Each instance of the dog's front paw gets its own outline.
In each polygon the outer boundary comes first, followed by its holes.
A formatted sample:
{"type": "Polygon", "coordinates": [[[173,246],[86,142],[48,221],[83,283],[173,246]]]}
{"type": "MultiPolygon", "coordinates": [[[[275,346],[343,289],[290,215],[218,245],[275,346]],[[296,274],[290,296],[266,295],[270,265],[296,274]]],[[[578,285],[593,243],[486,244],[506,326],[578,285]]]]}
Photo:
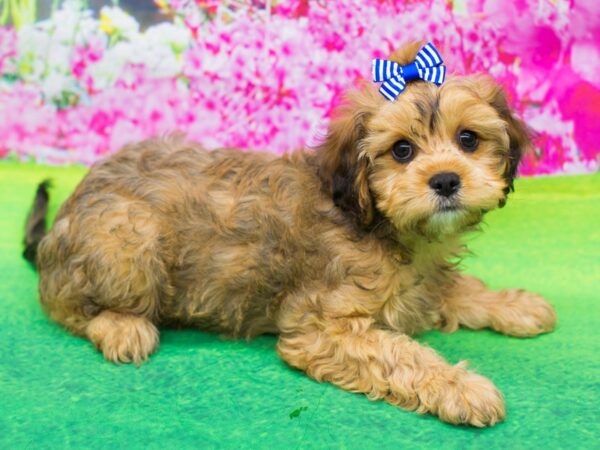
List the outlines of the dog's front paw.
{"type": "Polygon", "coordinates": [[[499,292],[506,297],[501,309],[496,313],[492,319],[492,328],[504,334],[519,337],[529,337],[554,330],[556,323],[556,315],[552,306],[543,298],[537,294],[518,289],[510,289],[499,292]]]}
{"type": "Polygon", "coordinates": [[[478,427],[492,426],[501,421],[505,418],[505,404],[501,394],[491,381],[484,377],[472,372],[461,370],[461,375],[457,377],[453,375],[443,380],[439,380],[428,387],[427,392],[423,396],[425,401],[421,412],[430,412],[439,416],[441,420],[453,424],[460,424],[478,427]]]}

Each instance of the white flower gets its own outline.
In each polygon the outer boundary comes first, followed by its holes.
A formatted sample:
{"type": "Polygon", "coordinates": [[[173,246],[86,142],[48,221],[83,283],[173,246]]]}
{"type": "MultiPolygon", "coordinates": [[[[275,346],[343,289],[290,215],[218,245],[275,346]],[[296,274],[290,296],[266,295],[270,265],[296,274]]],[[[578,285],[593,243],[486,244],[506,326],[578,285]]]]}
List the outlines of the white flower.
{"type": "Polygon", "coordinates": [[[169,45],[175,53],[180,53],[188,47],[191,41],[191,34],[188,28],[181,24],[179,25],[167,22],[163,22],[147,29],[144,35],[144,39],[149,46],[156,45],[169,45]]]}
{"type": "Polygon", "coordinates": [[[117,79],[126,75],[125,67],[129,64],[143,65],[146,76],[158,78],[174,76],[181,72],[183,65],[182,54],[192,41],[191,33],[182,22],[173,23],[165,22],[151,27],[142,34],[139,30],[139,26],[135,19],[118,7],[102,7],[99,20],[93,19],[91,11],[83,8],[81,1],[75,0],[68,0],[48,19],[19,29],[18,42],[19,66],[21,75],[28,81],[41,85],[45,96],[50,99],[59,100],[65,91],[72,92],[77,89],[77,82],[73,79],[72,64],[75,46],[81,46],[92,40],[104,42],[105,50],[102,59],[90,65],[88,69],[94,81],[94,86],[99,89],[110,87],[117,79]]]}
{"type": "Polygon", "coordinates": [[[125,39],[130,39],[139,34],[139,25],[135,19],[120,8],[115,6],[111,7],[105,6],[100,10],[100,29],[109,35],[113,35],[113,34],[125,39]]]}
{"type": "Polygon", "coordinates": [[[135,57],[133,45],[129,42],[123,41],[116,44],[112,47],[107,49],[103,55],[102,59],[90,66],[89,71],[93,78],[96,88],[104,89],[112,85],[121,73],[124,66],[129,62],[133,62],[135,57]]]}
{"type": "Polygon", "coordinates": [[[81,3],[77,1],[65,1],[61,7],[48,19],[34,24],[23,26],[18,32],[17,38],[18,58],[18,64],[21,76],[27,81],[41,85],[45,98],[56,100],[61,98],[63,92],[76,90],[77,86],[72,75],[72,67],[73,49],[75,45],[80,45],[90,40],[91,37],[101,37],[102,33],[98,30],[98,22],[92,18],[91,11],[82,9],[81,3]]]}
{"type": "Polygon", "coordinates": [[[102,89],[111,85],[118,77],[122,75],[123,69],[127,64],[134,64],[146,66],[146,76],[157,78],[176,76],[182,69],[184,61],[180,56],[190,43],[190,33],[184,26],[180,26],[169,23],[163,23],[149,28],[146,32],[133,35],[126,41],[121,41],[106,50],[102,60],[91,66],[90,71],[98,88],[102,89]]]}
{"type": "Polygon", "coordinates": [[[48,98],[52,99],[56,99],[60,98],[61,94],[69,90],[73,84],[71,79],[59,73],[55,72],[51,72],[43,81],[42,88],[44,95],[48,98]]]}

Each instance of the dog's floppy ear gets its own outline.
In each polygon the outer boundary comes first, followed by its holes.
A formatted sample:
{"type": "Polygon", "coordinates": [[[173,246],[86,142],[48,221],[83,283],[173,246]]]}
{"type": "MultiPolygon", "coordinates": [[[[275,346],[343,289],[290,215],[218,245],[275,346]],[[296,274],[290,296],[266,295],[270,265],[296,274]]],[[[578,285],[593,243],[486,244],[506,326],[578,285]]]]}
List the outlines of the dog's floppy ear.
{"type": "Polygon", "coordinates": [[[354,219],[357,224],[364,227],[372,223],[374,212],[373,200],[368,183],[368,173],[370,162],[367,155],[361,152],[360,143],[366,134],[366,124],[374,109],[376,102],[374,95],[367,91],[350,95],[348,103],[336,109],[330,125],[326,139],[317,149],[317,162],[319,166],[319,172],[324,188],[332,197],[335,204],[354,219]]]}
{"type": "Polygon", "coordinates": [[[501,118],[506,122],[509,139],[509,157],[504,174],[507,185],[505,192],[507,196],[509,192],[514,190],[513,182],[516,175],[518,166],[524,154],[530,150],[531,146],[531,130],[517,117],[513,113],[510,108],[505,94],[502,88],[489,76],[482,75],[473,77],[480,95],[485,100],[496,109],[501,118]]]}

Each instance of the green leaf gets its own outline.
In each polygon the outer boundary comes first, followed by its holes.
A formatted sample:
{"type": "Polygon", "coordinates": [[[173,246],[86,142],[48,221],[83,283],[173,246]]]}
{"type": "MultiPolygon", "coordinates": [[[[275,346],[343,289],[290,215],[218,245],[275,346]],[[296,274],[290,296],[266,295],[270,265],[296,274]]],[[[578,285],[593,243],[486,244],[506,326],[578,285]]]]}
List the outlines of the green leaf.
{"type": "Polygon", "coordinates": [[[302,412],[308,410],[308,407],[304,406],[301,407],[296,409],[289,414],[291,420],[292,419],[299,417],[302,412]]]}

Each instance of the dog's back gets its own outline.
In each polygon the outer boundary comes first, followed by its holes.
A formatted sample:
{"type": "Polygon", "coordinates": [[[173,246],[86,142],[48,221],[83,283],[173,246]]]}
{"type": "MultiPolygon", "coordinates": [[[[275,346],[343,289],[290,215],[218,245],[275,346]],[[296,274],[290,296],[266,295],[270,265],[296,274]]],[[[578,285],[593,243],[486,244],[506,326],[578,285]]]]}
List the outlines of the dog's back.
{"type": "Polygon", "coordinates": [[[104,162],[94,166],[59,212],[53,228],[39,246],[40,293],[43,304],[53,318],[82,335],[90,319],[106,309],[150,317],[153,322],[192,325],[237,336],[277,331],[274,321],[280,301],[300,285],[317,279],[332,257],[328,247],[335,244],[334,234],[339,233],[344,219],[326,196],[321,193],[318,179],[301,152],[288,158],[264,153],[243,153],[236,150],[205,151],[199,147],[175,140],[148,141],[127,147],[104,162]]]}

